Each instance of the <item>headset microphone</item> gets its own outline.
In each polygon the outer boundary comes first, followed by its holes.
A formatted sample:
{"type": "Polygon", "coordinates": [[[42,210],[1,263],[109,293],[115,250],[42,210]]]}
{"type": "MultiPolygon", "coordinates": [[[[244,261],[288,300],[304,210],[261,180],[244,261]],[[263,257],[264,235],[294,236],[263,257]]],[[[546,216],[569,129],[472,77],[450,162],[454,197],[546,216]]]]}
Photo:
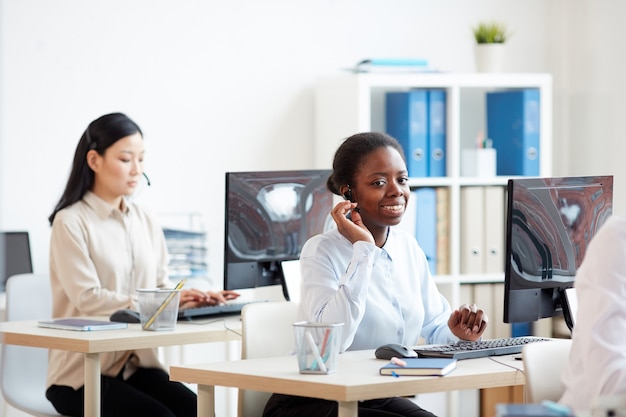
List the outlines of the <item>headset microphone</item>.
{"type": "Polygon", "coordinates": [[[350,188],[348,188],[348,189],[343,195],[344,198],[349,201],[352,201],[352,192],[350,188]]]}
{"type": "Polygon", "coordinates": [[[151,184],[150,180],[146,173],[145,172],[141,174],[145,177],[145,178],[148,186],[152,185],[151,184]]]}

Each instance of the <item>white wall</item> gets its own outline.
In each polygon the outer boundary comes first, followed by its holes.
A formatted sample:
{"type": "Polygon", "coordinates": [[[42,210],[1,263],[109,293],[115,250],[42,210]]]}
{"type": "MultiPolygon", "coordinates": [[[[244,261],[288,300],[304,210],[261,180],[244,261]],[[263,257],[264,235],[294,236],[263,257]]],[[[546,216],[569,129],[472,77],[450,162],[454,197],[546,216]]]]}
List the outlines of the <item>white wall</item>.
{"type": "Polygon", "coordinates": [[[223,246],[224,171],[312,168],[313,90],[316,77],[350,66],[367,57],[405,56],[426,57],[435,65],[450,71],[474,71],[471,28],[478,20],[494,18],[508,23],[514,32],[505,69],[511,71],[548,71],[549,51],[543,41],[550,24],[546,1],[454,0],[437,1],[415,0],[236,1],[178,0],[0,0],[0,228],[30,230],[36,272],[46,272],[49,228],[46,220],[64,187],[76,143],[89,121],[107,112],[123,111],[136,120],[144,131],[147,150],[146,168],[153,185],[141,198],[161,212],[202,212],[210,238],[210,269],[216,286],[221,285],[223,246]]]}
{"type": "Polygon", "coordinates": [[[623,189],[626,178],[624,121],[626,108],[626,49],[622,46],[626,31],[623,18],[626,14],[626,2],[618,0],[603,0],[597,1],[575,0],[562,9],[567,36],[559,49],[564,55],[559,73],[560,95],[563,105],[560,111],[568,113],[561,120],[563,127],[559,149],[564,152],[560,162],[568,175],[614,174],[614,212],[623,214],[626,209],[626,194],[623,189]]]}

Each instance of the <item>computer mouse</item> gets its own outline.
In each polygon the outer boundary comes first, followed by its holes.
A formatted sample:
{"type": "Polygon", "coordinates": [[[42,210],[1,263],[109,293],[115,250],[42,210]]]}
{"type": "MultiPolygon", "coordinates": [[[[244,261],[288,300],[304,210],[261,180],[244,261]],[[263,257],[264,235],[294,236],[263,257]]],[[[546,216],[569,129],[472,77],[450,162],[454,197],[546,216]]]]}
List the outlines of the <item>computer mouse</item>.
{"type": "Polygon", "coordinates": [[[376,358],[389,360],[393,357],[404,358],[417,357],[417,354],[414,350],[397,343],[389,343],[391,344],[386,344],[379,347],[375,350],[375,354],[376,358]]]}
{"type": "Polygon", "coordinates": [[[139,312],[129,309],[120,309],[111,314],[109,318],[111,322],[135,323],[140,323],[140,316],[139,312]]]}

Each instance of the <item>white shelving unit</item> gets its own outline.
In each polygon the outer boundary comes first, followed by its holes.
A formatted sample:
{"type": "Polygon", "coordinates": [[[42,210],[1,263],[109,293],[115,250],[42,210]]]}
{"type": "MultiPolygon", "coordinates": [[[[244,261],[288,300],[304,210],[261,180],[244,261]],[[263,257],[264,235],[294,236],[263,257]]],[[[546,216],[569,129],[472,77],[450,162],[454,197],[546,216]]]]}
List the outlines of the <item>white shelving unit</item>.
{"type": "Polygon", "coordinates": [[[465,186],[506,186],[509,177],[476,178],[461,176],[461,154],[463,149],[475,147],[477,132],[486,132],[485,100],[486,92],[505,89],[526,88],[538,88],[540,93],[540,176],[551,176],[552,161],[552,75],[542,73],[498,74],[476,73],[430,73],[418,74],[343,73],[319,79],[316,87],[315,162],[317,168],[330,168],[335,150],[343,139],[355,133],[369,131],[385,131],[385,93],[389,91],[400,91],[415,88],[442,88],[446,90],[447,120],[446,139],[447,177],[412,178],[410,184],[412,188],[425,187],[449,187],[450,228],[449,241],[450,275],[436,276],[438,284],[451,286],[447,295],[452,306],[459,305],[460,285],[468,283],[490,283],[503,281],[503,274],[461,274],[460,250],[461,188],[465,186]]]}
{"type": "Polygon", "coordinates": [[[202,215],[198,213],[161,213],[160,217],[168,249],[169,259],[169,276],[174,284],[183,279],[188,279],[186,287],[194,287],[202,289],[208,289],[209,280],[208,271],[208,238],[202,215]]]}

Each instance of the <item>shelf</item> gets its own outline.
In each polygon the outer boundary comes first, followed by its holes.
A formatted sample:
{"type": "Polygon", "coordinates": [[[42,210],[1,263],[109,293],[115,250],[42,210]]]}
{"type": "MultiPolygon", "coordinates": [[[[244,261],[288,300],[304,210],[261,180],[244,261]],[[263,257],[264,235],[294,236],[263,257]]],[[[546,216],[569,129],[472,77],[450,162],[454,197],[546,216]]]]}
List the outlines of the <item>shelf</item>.
{"type": "Polygon", "coordinates": [[[413,86],[423,88],[437,87],[450,88],[517,88],[551,86],[552,82],[552,75],[544,73],[502,73],[498,74],[488,73],[441,73],[406,74],[398,73],[391,74],[387,73],[363,73],[357,74],[343,73],[323,78],[323,82],[335,82],[339,84],[354,83],[364,87],[388,87],[405,88],[413,86]]]}
{"type": "Polygon", "coordinates": [[[169,262],[168,266],[170,279],[174,281],[178,281],[183,278],[203,278],[208,279],[208,266],[207,257],[208,251],[207,238],[207,234],[203,229],[201,216],[196,213],[171,213],[166,215],[162,215],[164,225],[163,230],[168,250],[169,258],[169,262]]]}
{"type": "Polygon", "coordinates": [[[504,283],[504,277],[503,272],[499,274],[466,274],[453,276],[451,275],[435,275],[433,278],[437,284],[469,284],[492,283],[504,283]]]}
{"type": "MultiPolygon", "coordinates": [[[[480,298],[478,287],[487,286],[496,287],[504,282],[504,271],[494,271],[500,265],[492,255],[489,267],[480,272],[467,274],[462,261],[467,258],[467,249],[463,258],[461,250],[464,236],[470,236],[472,232],[465,225],[470,224],[471,215],[465,218],[467,194],[482,186],[486,197],[488,192],[499,191],[502,208],[485,203],[499,218],[505,212],[505,200],[503,190],[495,190],[493,186],[504,188],[513,176],[473,177],[461,176],[462,153],[466,149],[475,149],[478,131],[486,132],[486,94],[491,91],[507,89],[534,88],[539,89],[539,133],[540,177],[552,176],[552,75],[543,73],[505,73],[499,74],[481,73],[367,74],[342,73],[320,78],[316,85],[315,120],[315,168],[329,169],[336,149],[344,139],[358,132],[377,131],[386,132],[385,108],[386,92],[405,91],[416,88],[440,88],[446,90],[446,177],[413,177],[409,179],[409,187],[414,191],[424,187],[448,188],[447,266],[446,275],[434,275],[435,282],[446,287],[446,294],[452,306],[459,305],[461,294],[467,295],[469,287],[477,287],[469,292],[480,298]]],[[[504,265],[504,243],[500,243],[502,248],[488,253],[503,257],[500,264],[504,265]]],[[[494,310],[501,309],[504,302],[495,300],[500,294],[495,292],[491,301],[496,304],[494,310]]],[[[492,221],[489,214],[478,213],[485,217],[482,222],[492,221]]],[[[502,224],[502,242],[506,241],[502,224]]],[[[492,317],[501,317],[496,313],[492,317]]]]}
{"type": "Polygon", "coordinates": [[[494,176],[496,177],[460,177],[456,178],[448,177],[421,177],[419,178],[413,177],[409,179],[409,185],[411,188],[426,187],[449,187],[454,185],[463,186],[506,186],[509,179],[516,178],[518,177],[515,177],[494,176]]]}

